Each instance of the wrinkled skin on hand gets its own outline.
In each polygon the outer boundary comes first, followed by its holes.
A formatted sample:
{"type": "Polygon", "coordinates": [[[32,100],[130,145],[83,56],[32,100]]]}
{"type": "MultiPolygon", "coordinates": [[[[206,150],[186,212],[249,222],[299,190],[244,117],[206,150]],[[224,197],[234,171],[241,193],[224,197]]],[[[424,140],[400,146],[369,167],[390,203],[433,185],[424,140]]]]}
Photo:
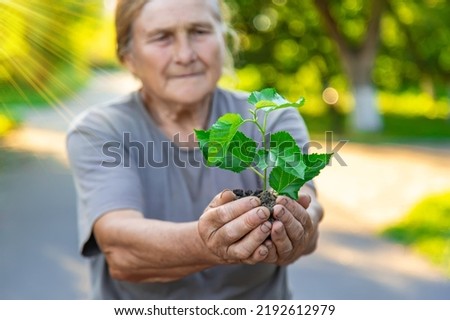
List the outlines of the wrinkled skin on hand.
{"type": "Polygon", "coordinates": [[[317,242],[318,234],[317,226],[313,225],[311,218],[307,211],[311,201],[311,197],[306,194],[302,194],[297,201],[291,199],[283,196],[279,196],[274,207],[274,216],[276,220],[273,223],[271,231],[271,240],[266,240],[265,245],[269,248],[269,253],[267,257],[264,261],[270,263],[274,263],[278,265],[286,265],[294,262],[301,256],[309,253],[313,251],[317,242]]]}
{"type": "Polygon", "coordinates": [[[312,223],[310,216],[306,210],[311,202],[310,195],[301,195],[297,201],[281,196],[277,198],[277,204],[274,208],[274,216],[276,220],[272,223],[268,221],[270,213],[268,209],[260,206],[260,200],[256,197],[246,197],[237,200],[233,192],[226,190],[214,198],[205,210],[199,220],[198,229],[201,238],[208,249],[218,257],[220,263],[238,263],[253,264],[261,262],[285,265],[292,263],[302,255],[309,253],[314,249],[318,234],[317,229],[312,223]]]}
{"type": "Polygon", "coordinates": [[[201,237],[208,249],[212,252],[220,259],[221,263],[239,263],[254,264],[263,261],[268,255],[269,251],[267,247],[263,244],[270,234],[271,230],[271,224],[268,220],[270,214],[268,209],[260,206],[260,200],[256,197],[247,197],[236,200],[234,193],[229,190],[225,190],[214,198],[205,210],[199,220],[198,229],[201,237]]]}

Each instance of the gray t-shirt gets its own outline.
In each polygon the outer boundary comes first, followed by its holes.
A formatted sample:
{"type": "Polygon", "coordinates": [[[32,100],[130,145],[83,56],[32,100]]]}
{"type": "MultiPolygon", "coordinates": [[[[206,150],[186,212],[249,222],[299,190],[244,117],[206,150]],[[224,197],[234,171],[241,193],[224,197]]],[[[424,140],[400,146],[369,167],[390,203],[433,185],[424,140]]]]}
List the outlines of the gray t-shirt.
{"type": "MultiPolygon", "coordinates": [[[[82,254],[90,259],[93,298],[100,299],[290,299],[290,293],[287,283],[286,268],[268,264],[217,266],[169,283],[149,283],[139,284],[115,280],[110,277],[105,259],[92,234],[93,223],[104,213],[120,209],[134,209],[143,213],[147,218],[176,222],[196,221],[214,196],[225,189],[261,189],[261,184],[258,177],[248,169],[239,174],[219,169],[204,166],[200,148],[190,149],[182,146],[184,142],[166,137],[158,128],[145,108],[138,92],[134,92],[118,100],[90,108],[74,120],[67,134],[67,147],[76,187],[78,199],[79,248],[82,254]]],[[[240,113],[245,119],[250,117],[246,94],[217,89],[214,95],[208,123],[208,128],[222,115],[229,112],[240,113]]],[[[268,132],[283,130],[289,131],[301,146],[309,140],[304,123],[297,110],[289,108],[274,112],[269,116],[268,132]]],[[[261,139],[259,132],[252,126],[243,125],[240,130],[257,142],[261,139]]]]}

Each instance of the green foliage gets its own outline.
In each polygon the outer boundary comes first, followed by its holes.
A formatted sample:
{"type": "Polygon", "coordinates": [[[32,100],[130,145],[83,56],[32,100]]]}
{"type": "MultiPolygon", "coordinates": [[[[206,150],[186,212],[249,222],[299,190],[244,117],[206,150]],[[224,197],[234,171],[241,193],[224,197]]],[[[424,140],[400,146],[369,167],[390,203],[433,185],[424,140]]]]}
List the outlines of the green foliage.
{"type": "Polygon", "coordinates": [[[280,109],[290,107],[301,107],[304,103],[305,99],[302,97],[294,103],[289,102],[276,92],[276,90],[272,88],[266,88],[260,92],[256,91],[251,93],[248,99],[249,103],[255,106],[256,109],[262,109],[266,111],[266,112],[270,112],[276,109],[280,109]]]}
{"type": "Polygon", "coordinates": [[[297,199],[299,190],[303,184],[317,176],[330,160],[332,154],[311,155],[303,154],[293,137],[287,132],[282,131],[270,134],[270,141],[266,141],[266,127],[269,114],[273,111],[289,107],[298,108],[304,104],[304,97],[293,103],[285,99],[272,88],[267,88],[260,91],[253,91],[247,101],[255,107],[249,110],[253,117],[249,119],[244,119],[238,114],[229,113],[222,116],[207,130],[195,130],[196,135],[200,148],[208,166],[218,167],[238,173],[248,168],[252,170],[261,177],[263,184],[263,190],[267,189],[267,180],[277,194],[289,196],[293,199],[297,199]],[[261,134],[262,140],[259,149],[257,142],[246,136],[239,129],[244,123],[250,123],[256,126],[261,134]],[[258,115],[263,112],[263,120],[261,124],[258,115]],[[272,169],[268,180],[268,168],[272,169]]]}
{"type": "MultiPolygon", "coordinates": [[[[345,73],[337,51],[337,46],[324,27],[323,20],[314,5],[314,1],[287,1],[228,0],[233,10],[233,25],[237,30],[241,40],[241,51],[237,61],[237,74],[241,80],[237,85],[238,89],[251,90],[262,87],[274,87],[281,93],[289,97],[297,96],[301,93],[308,96],[319,97],[326,86],[331,85],[341,93],[347,91],[348,84],[342,80],[345,73]]],[[[372,77],[376,86],[386,92],[402,92],[407,88],[414,88],[421,92],[426,85],[437,98],[448,98],[448,82],[450,78],[450,29],[448,23],[450,8],[445,0],[422,1],[386,0],[387,5],[383,11],[379,50],[372,77]]],[[[369,29],[373,2],[378,0],[365,1],[359,0],[340,0],[326,2],[345,42],[355,49],[360,47],[369,29]]]]}
{"type": "Polygon", "coordinates": [[[450,117],[450,102],[448,98],[443,97],[438,99],[434,97],[429,93],[424,92],[420,93],[409,91],[405,91],[405,92],[394,94],[386,92],[380,92],[378,96],[380,112],[387,115],[394,115],[408,117],[425,117],[431,119],[446,119],[450,117]]]}
{"type": "Polygon", "coordinates": [[[402,220],[395,224],[384,229],[381,233],[383,236],[403,244],[410,246],[416,251],[428,257],[431,261],[440,266],[444,269],[448,276],[450,276],[450,192],[448,191],[443,193],[429,196],[419,202],[406,214],[402,220]]]}

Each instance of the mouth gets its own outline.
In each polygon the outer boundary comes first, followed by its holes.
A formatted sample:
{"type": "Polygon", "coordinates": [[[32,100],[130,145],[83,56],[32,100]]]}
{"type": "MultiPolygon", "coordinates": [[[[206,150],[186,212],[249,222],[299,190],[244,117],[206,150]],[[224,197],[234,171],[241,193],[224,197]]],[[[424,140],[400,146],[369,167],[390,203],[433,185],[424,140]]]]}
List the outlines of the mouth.
{"type": "Polygon", "coordinates": [[[176,78],[182,79],[184,78],[197,77],[202,75],[204,73],[200,72],[194,72],[190,73],[187,73],[178,75],[174,75],[171,77],[176,78]]]}

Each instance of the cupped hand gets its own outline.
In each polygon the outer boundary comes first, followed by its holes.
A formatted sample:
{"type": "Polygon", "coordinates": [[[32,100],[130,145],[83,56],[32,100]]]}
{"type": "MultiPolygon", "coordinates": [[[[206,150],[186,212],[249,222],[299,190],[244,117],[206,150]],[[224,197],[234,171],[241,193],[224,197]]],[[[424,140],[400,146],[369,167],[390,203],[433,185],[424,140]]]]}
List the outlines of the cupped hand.
{"type": "Polygon", "coordinates": [[[316,243],[318,235],[317,226],[314,226],[310,217],[306,209],[308,208],[312,198],[306,194],[302,194],[297,201],[291,199],[283,196],[279,196],[274,207],[274,214],[275,220],[273,223],[271,233],[271,239],[266,241],[264,244],[269,250],[269,254],[264,261],[270,263],[275,263],[279,265],[286,265],[293,262],[303,255],[309,252],[312,245],[316,243]]]}
{"type": "Polygon", "coordinates": [[[260,206],[260,200],[256,197],[245,197],[237,200],[233,192],[229,190],[225,190],[214,198],[205,210],[198,222],[198,229],[200,236],[207,248],[219,258],[219,263],[239,263],[254,264],[262,261],[269,255],[269,248],[264,244],[271,232],[271,224],[268,220],[270,214],[268,209],[260,206]]]}

